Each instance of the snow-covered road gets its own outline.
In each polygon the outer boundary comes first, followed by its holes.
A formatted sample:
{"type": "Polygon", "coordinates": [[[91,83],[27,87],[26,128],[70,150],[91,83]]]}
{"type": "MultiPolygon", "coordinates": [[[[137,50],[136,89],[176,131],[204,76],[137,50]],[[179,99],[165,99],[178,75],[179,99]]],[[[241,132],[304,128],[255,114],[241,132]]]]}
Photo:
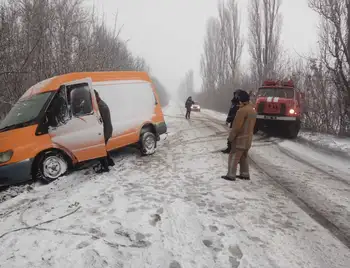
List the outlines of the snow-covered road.
{"type": "Polygon", "coordinates": [[[350,267],[350,169],[349,162],[336,156],[327,156],[295,142],[256,136],[251,153],[251,181],[230,182],[220,179],[227,169],[227,156],[217,152],[226,145],[227,129],[213,112],[192,113],[191,121],[184,120],[183,110],[173,103],[164,110],[169,130],[169,136],[160,142],[157,153],[150,157],[140,157],[135,149],[124,149],[114,154],[116,165],[109,175],[97,175],[89,170],[80,171],[45,186],[36,186],[32,189],[0,204],[0,267],[75,267],[136,267],[182,268],[260,267],[300,267],[311,268],[350,267]]]}

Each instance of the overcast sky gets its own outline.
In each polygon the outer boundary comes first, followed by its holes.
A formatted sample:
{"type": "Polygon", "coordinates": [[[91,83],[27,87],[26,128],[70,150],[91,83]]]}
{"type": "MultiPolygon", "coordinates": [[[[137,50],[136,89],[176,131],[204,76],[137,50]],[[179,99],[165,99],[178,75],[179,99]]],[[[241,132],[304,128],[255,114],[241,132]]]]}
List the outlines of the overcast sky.
{"type": "MultiPolygon", "coordinates": [[[[193,69],[195,74],[195,86],[199,89],[201,82],[199,67],[205,33],[206,22],[209,17],[217,15],[217,0],[89,0],[91,5],[95,1],[95,7],[100,14],[104,13],[105,19],[110,27],[114,26],[115,15],[118,11],[118,27],[123,26],[121,37],[128,41],[128,46],[134,54],[144,57],[150,66],[153,74],[164,84],[169,91],[175,91],[178,87],[181,80],[187,70],[193,69]]],[[[281,10],[283,17],[283,23],[282,38],[284,46],[291,54],[297,56],[296,52],[302,55],[306,55],[317,48],[317,16],[307,5],[307,0],[283,0],[281,10]]],[[[240,8],[242,23],[242,34],[247,35],[247,0],[237,0],[240,8]]],[[[247,52],[242,59],[247,60],[247,52]]]]}

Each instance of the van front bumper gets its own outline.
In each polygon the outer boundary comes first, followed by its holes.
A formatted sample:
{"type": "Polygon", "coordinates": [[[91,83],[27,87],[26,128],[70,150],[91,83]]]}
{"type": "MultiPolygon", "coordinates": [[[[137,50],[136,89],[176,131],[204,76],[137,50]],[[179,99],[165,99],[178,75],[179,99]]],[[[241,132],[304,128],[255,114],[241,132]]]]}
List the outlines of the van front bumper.
{"type": "Polygon", "coordinates": [[[0,187],[13,185],[16,184],[31,180],[31,171],[32,167],[33,159],[27,159],[25,160],[20,162],[8,164],[6,165],[0,166],[0,187]]]}

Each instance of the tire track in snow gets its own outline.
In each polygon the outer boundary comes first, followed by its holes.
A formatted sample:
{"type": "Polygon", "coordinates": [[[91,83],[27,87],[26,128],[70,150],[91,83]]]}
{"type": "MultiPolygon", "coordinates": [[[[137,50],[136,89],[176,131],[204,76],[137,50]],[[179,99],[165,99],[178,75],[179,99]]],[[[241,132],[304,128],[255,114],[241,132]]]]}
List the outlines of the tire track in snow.
{"type": "MultiPolygon", "coordinates": [[[[348,248],[350,249],[350,233],[343,229],[339,227],[330,220],[321,211],[314,207],[310,205],[294,191],[292,187],[285,183],[281,181],[264,168],[253,159],[249,155],[251,162],[256,169],[266,175],[266,176],[276,187],[280,189],[300,208],[313,219],[322,226],[326,229],[342,243],[348,248]]],[[[279,143],[283,142],[283,139],[276,138],[271,140],[271,137],[267,135],[263,135],[258,138],[253,140],[253,148],[254,146],[254,142],[261,141],[266,142],[266,145],[274,145],[281,149],[279,143]]],[[[315,168],[319,171],[326,175],[334,177],[334,175],[330,174],[319,168],[315,168]]],[[[306,161],[301,161],[302,164],[305,164],[313,168],[316,167],[310,163],[306,161]]],[[[205,117],[217,123],[221,121],[216,119],[212,119],[209,115],[205,115],[205,117]]],[[[262,145],[256,144],[258,148],[262,145]]],[[[282,150],[281,153],[287,154],[282,150]]],[[[341,178],[342,183],[345,180],[341,178]]],[[[349,185],[347,181],[344,182],[349,185]]],[[[294,159],[297,161],[299,159],[294,159]]]]}
{"type": "Polygon", "coordinates": [[[329,231],[340,241],[348,248],[350,249],[350,234],[344,230],[343,230],[333,223],[325,216],[324,216],[322,212],[310,205],[295,193],[293,189],[285,183],[284,183],[279,180],[273,175],[259,164],[250,156],[250,160],[254,167],[262,173],[265,174],[268,179],[277,187],[283,190],[288,197],[299,207],[307,214],[322,226],[329,231]]]}
{"type": "Polygon", "coordinates": [[[321,168],[309,162],[297,155],[291,151],[287,149],[282,147],[278,144],[274,142],[271,142],[276,145],[279,151],[285,155],[293,159],[314,169],[328,176],[334,180],[336,180],[340,181],[350,187],[350,181],[346,180],[345,179],[330,172],[328,172],[321,168]]]}

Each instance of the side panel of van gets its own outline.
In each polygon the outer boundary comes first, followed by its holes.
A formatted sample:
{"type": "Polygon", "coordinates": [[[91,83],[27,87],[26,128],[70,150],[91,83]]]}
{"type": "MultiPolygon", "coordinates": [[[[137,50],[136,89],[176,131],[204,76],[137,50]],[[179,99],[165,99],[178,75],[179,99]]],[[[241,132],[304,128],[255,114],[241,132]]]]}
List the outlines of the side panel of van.
{"type": "Polygon", "coordinates": [[[113,128],[113,134],[107,145],[107,150],[118,148],[138,142],[140,129],[145,122],[151,122],[155,112],[155,101],[151,83],[147,81],[139,80],[114,80],[116,81],[96,82],[93,83],[93,88],[99,92],[101,98],[106,102],[110,109],[113,128]]]}

